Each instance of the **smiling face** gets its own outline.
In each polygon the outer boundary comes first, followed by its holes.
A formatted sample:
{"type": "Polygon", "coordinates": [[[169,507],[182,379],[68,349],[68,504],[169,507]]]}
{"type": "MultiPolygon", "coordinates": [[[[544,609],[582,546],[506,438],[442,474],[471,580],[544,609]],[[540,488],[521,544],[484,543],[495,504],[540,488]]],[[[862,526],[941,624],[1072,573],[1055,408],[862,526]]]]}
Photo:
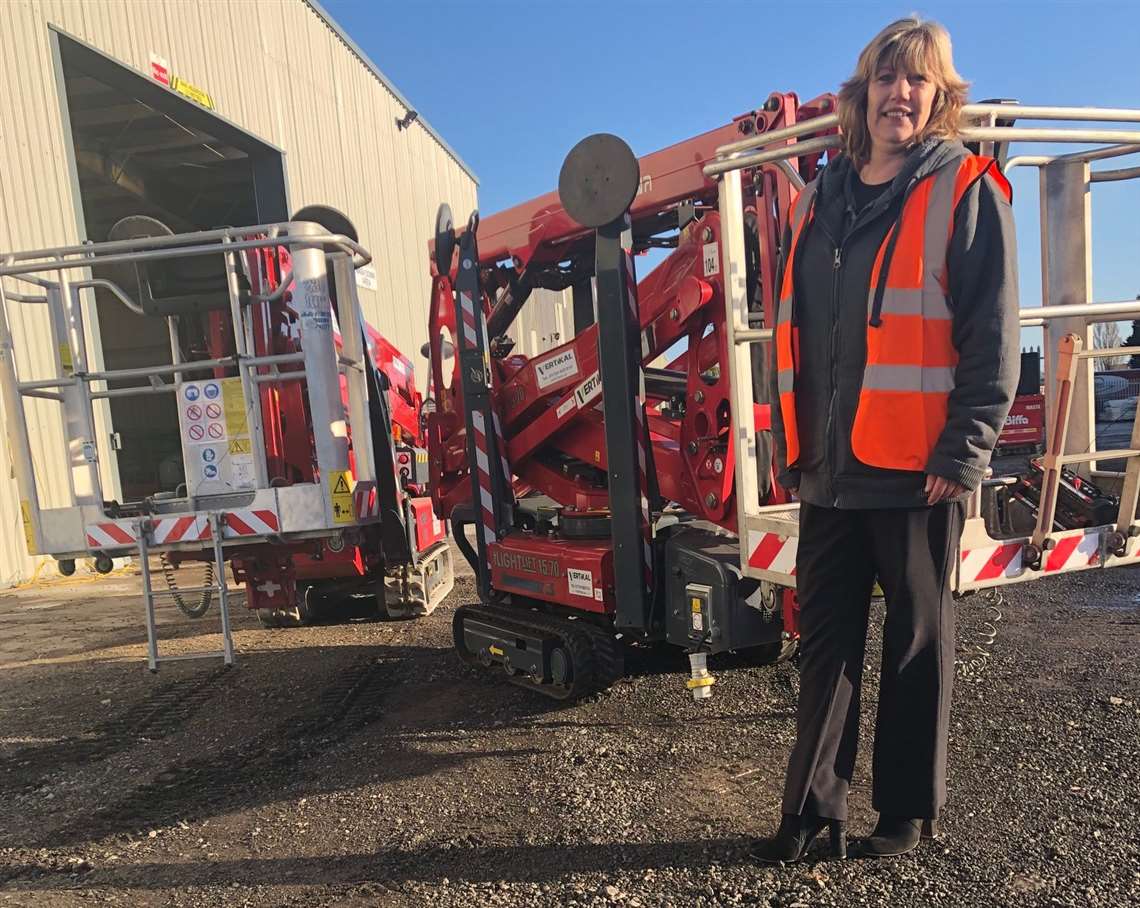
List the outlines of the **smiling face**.
{"type": "Polygon", "coordinates": [[[867,88],[867,122],[873,153],[896,155],[910,146],[928,123],[937,93],[937,88],[925,72],[886,59],[877,68],[867,88]]]}

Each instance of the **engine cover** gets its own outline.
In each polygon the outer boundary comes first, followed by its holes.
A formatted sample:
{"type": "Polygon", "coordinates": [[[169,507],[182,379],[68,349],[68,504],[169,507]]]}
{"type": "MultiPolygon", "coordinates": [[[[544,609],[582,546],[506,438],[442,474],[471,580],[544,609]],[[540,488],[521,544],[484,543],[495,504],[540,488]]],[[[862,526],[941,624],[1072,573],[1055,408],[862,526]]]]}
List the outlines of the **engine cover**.
{"type": "Polygon", "coordinates": [[[498,590],[558,604],[581,611],[602,613],[613,611],[613,560],[610,542],[557,539],[516,531],[507,535],[502,541],[488,545],[493,586],[498,590]]]}

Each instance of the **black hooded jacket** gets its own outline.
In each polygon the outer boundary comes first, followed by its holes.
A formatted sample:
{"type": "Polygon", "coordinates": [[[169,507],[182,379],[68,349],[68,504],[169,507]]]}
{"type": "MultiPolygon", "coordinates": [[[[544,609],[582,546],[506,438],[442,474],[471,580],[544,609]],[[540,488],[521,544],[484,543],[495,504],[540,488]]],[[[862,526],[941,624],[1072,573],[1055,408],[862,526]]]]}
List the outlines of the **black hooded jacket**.
{"type": "MultiPolygon", "coordinates": [[[[856,211],[852,188],[855,171],[848,156],[840,156],[820,173],[812,222],[803,230],[795,255],[794,289],[800,353],[795,388],[800,457],[795,469],[787,469],[785,439],[778,405],[772,405],[772,421],[780,482],[809,504],[847,509],[917,507],[925,505],[925,473],[879,469],[860,462],[852,452],[851,437],[865,367],[869,276],[880,245],[900,214],[906,189],[914,181],[968,153],[960,141],[930,140],[915,147],[889,187],[862,211],[856,211]]],[[[981,481],[1016,391],[1020,363],[1016,247],[1011,205],[987,177],[969,187],[956,209],[947,265],[953,321],[952,336],[959,357],[944,430],[927,465],[926,472],[952,480],[973,491],[981,481]]],[[[779,401],[774,358],[770,356],[769,399],[779,401]]]]}

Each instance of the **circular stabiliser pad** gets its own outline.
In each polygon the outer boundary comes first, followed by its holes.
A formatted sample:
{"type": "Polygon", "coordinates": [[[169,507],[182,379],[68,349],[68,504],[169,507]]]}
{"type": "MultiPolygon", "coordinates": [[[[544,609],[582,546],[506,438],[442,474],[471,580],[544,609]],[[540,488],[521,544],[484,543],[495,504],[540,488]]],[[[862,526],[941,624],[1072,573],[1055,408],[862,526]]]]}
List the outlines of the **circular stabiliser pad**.
{"type": "Polygon", "coordinates": [[[116,241],[163,237],[173,235],[173,231],[161,221],[144,215],[133,215],[122,218],[109,229],[107,241],[116,241]]]}
{"type": "Polygon", "coordinates": [[[435,228],[435,262],[438,275],[446,275],[450,273],[454,249],[456,242],[452,213],[448,204],[444,203],[438,207],[435,228]]]}
{"type": "Polygon", "coordinates": [[[346,237],[354,242],[360,242],[355,226],[346,215],[334,208],[323,205],[311,205],[302,208],[293,214],[291,220],[297,222],[310,222],[318,224],[326,229],[329,233],[346,237]]]}
{"type": "Polygon", "coordinates": [[[638,191],[640,176],[638,160],[629,147],[621,138],[611,134],[600,133],[589,136],[578,143],[566,157],[559,176],[559,196],[564,209],[577,223],[590,228],[598,228],[615,221],[627,211],[638,191]]]}

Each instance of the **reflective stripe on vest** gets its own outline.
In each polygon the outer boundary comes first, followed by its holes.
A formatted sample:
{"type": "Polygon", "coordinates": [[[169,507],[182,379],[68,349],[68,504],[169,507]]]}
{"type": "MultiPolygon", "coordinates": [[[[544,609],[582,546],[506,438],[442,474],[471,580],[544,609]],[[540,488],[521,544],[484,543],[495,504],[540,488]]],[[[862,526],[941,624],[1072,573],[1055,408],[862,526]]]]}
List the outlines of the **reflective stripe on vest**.
{"type": "Polygon", "coordinates": [[[798,370],[799,350],[798,328],[794,324],[793,312],[794,280],[792,265],[793,255],[807,221],[815,196],[817,183],[813,181],[802,189],[791,205],[791,243],[781,282],[780,294],[777,303],[777,319],[775,339],[779,402],[787,449],[786,458],[789,465],[794,464],[799,456],[799,441],[794,397],[795,375],[798,370]]]}
{"type": "MultiPolygon", "coordinates": [[[[909,187],[900,216],[878,249],[868,290],[867,357],[851,441],[855,458],[868,465],[893,470],[923,471],[945,425],[958,357],[953,341],[946,259],[956,207],[972,183],[989,175],[1008,200],[1010,186],[988,158],[970,156],[945,166],[909,187]]],[[[798,365],[793,296],[793,261],[797,242],[810,208],[793,211],[794,236],[783,275],[777,330],[777,358],[781,411],[784,420],[788,465],[795,465],[800,449],[795,416],[794,379],[798,365]],[[789,325],[782,335],[779,324],[786,318],[789,325]]],[[[800,194],[814,193],[814,182],[800,194]]]]}

